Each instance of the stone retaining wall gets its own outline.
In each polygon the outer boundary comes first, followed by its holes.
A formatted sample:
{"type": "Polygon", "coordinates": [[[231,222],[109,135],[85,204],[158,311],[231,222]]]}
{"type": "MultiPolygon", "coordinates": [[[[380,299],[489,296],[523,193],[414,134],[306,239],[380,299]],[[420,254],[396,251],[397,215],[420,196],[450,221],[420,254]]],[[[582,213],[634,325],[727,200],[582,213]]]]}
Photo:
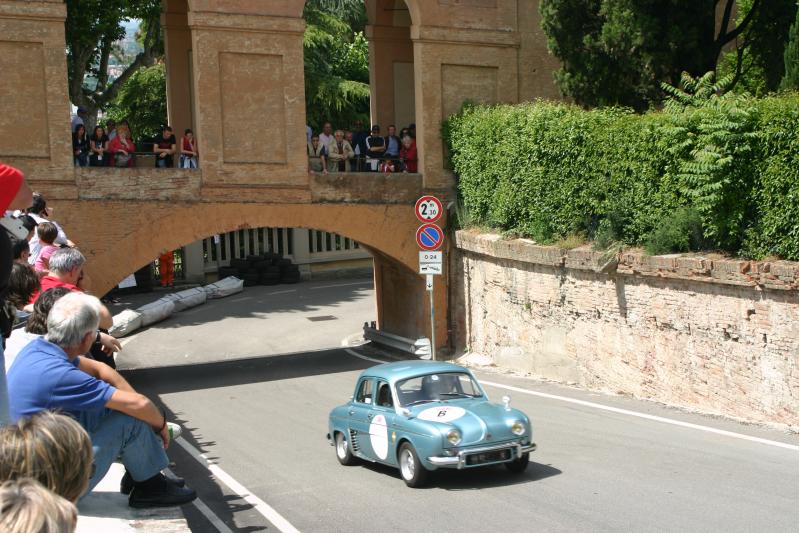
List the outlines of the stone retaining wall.
{"type": "Polygon", "coordinates": [[[458,250],[453,281],[456,294],[453,308],[465,310],[454,325],[457,340],[468,350],[488,356],[499,366],[592,389],[619,392],[702,411],[766,423],[792,426],[799,431],[799,263],[752,261],[675,256],[647,256],[642,253],[602,254],[589,248],[570,250],[539,246],[527,240],[504,240],[497,236],[460,231],[456,239],[458,250]]]}

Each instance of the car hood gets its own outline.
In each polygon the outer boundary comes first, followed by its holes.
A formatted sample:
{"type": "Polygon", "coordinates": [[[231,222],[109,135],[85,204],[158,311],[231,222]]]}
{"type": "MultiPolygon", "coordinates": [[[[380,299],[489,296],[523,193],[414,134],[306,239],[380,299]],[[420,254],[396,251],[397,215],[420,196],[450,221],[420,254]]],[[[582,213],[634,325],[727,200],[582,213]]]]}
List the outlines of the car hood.
{"type": "Polygon", "coordinates": [[[458,429],[463,437],[459,447],[481,444],[489,444],[519,438],[510,431],[511,424],[517,420],[521,420],[530,432],[527,416],[515,409],[506,410],[504,406],[492,403],[485,400],[470,400],[454,401],[450,400],[445,402],[438,402],[423,404],[412,408],[413,415],[418,419],[458,429]]]}

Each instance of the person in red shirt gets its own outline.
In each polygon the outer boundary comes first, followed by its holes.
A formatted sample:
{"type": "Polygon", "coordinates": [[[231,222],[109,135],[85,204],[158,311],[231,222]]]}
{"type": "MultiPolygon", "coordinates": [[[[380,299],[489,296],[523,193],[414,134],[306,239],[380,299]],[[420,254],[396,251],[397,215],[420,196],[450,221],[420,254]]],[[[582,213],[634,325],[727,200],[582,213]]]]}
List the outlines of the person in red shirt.
{"type": "MultiPolygon", "coordinates": [[[[26,183],[23,173],[15,168],[0,163],[0,215],[10,209],[24,209],[30,206],[33,200],[31,190],[26,183]]],[[[0,356],[0,408],[0,426],[7,424],[9,420],[8,399],[5,372],[4,351],[5,337],[10,334],[11,326],[10,317],[5,313],[0,313],[0,356]]],[[[8,285],[13,265],[13,247],[9,232],[0,227],[0,307],[5,307],[4,294],[8,285]]]]}
{"type": "Polygon", "coordinates": [[[415,140],[409,136],[404,136],[402,143],[402,147],[400,151],[400,159],[404,166],[403,172],[410,173],[418,173],[418,155],[415,140]]]}
{"type": "Polygon", "coordinates": [[[117,129],[117,136],[109,142],[107,152],[112,154],[112,166],[119,167],[134,167],[135,144],[130,135],[130,131],[128,127],[125,123],[120,123],[117,129]]]}
{"type": "Polygon", "coordinates": [[[164,253],[159,256],[159,266],[160,282],[162,287],[174,287],[174,256],[171,250],[164,253]]]}

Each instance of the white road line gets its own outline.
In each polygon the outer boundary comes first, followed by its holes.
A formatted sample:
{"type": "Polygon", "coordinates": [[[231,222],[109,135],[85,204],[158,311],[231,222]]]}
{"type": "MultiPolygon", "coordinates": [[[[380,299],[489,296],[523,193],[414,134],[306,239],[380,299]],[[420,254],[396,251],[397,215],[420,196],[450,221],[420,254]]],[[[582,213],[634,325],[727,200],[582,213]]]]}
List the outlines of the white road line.
{"type": "Polygon", "coordinates": [[[299,533],[299,531],[272,507],[256,496],[203,454],[184,439],[179,439],[174,442],[179,445],[196,460],[207,469],[221,482],[243,499],[249,503],[273,525],[280,531],[284,533],[299,533]]]}
{"type": "Polygon", "coordinates": [[[229,300],[229,303],[235,303],[250,300],[254,299],[254,297],[252,296],[243,296],[245,297],[241,297],[229,300]]]}
{"type": "MultiPolygon", "coordinates": [[[[480,380],[481,384],[539,397],[556,400],[624,415],[632,416],[658,422],[743,440],[795,451],[799,451],[799,445],[795,445],[734,432],[668,418],[605,405],[573,398],[535,391],[488,381],[480,380]]],[[[359,354],[353,350],[345,349],[347,353],[358,358],[382,364],[386,362],[359,354]]]]}
{"type": "Polygon", "coordinates": [[[344,287],[348,286],[361,285],[372,282],[364,280],[365,281],[348,283],[330,285],[318,286],[314,287],[310,287],[310,290],[317,290],[329,288],[344,287]]]}
{"type": "MultiPolygon", "coordinates": [[[[234,533],[200,498],[196,498],[191,504],[221,533],[234,533]]],[[[168,468],[165,470],[173,477],[175,477],[174,473],[168,468]]]]}
{"type": "Polygon", "coordinates": [[[767,445],[799,452],[799,446],[734,432],[649,414],[619,408],[573,398],[535,391],[488,381],[481,381],[482,384],[534,396],[561,401],[592,408],[645,419],[658,422],[696,430],[767,445]]]}
{"type": "Polygon", "coordinates": [[[297,292],[297,290],[295,289],[289,289],[291,290],[286,290],[278,291],[267,293],[268,296],[275,295],[285,294],[297,292]]]}

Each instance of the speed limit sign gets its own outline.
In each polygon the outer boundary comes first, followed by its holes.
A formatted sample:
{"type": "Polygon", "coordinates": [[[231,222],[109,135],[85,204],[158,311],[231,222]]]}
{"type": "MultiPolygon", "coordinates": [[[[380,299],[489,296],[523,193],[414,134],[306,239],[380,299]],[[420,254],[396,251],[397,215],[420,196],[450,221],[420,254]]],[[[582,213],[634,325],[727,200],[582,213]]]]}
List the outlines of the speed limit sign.
{"type": "Polygon", "coordinates": [[[422,222],[429,223],[433,223],[439,220],[443,213],[443,207],[441,201],[434,196],[427,195],[420,198],[415,205],[415,213],[417,218],[422,222]]]}

